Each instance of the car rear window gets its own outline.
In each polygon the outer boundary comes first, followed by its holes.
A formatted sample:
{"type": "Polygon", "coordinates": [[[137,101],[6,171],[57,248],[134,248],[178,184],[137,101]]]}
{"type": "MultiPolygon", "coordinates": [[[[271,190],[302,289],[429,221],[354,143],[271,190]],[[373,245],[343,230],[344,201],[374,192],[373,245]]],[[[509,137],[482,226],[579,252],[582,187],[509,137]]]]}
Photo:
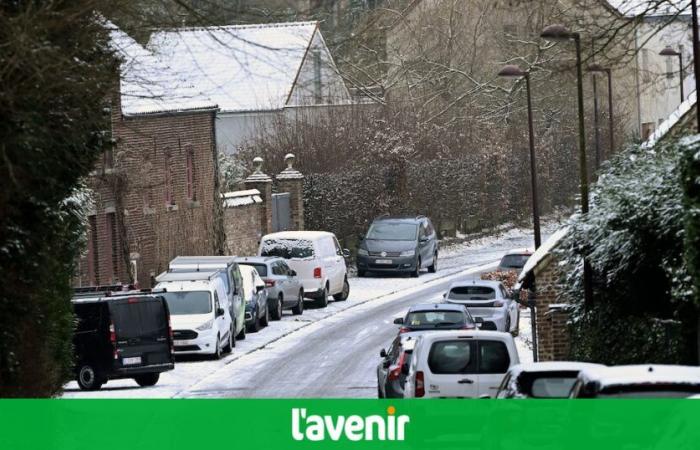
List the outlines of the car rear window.
{"type": "Polygon", "coordinates": [[[314,257],[314,249],[312,241],[301,239],[266,239],[263,243],[261,252],[261,256],[268,256],[281,257],[287,259],[306,259],[314,257]]]}
{"type": "Polygon", "coordinates": [[[485,286],[478,286],[460,286],[452,288],[449,293],[448,298],[456,300],[491,300],[496,298],[496,292],[493,288],[485,286]]]}
{"type": "Polygon", "coordinates": [[[250,266],[256,269],[256,270],[261,277],[266,277],[267,275],[267,267],[265,264],[261,264],[247,263],[240,263],[240,265],[243,265],[250,266]]]}
{"type": "Polygon", "coordinates": [[[510,365],[510,358],[505,343],[499,341],[479,340],[479,346],[480,360],[479,369],[479,373],[486,374],[498,374],[507,372],[510,365]]]}
{"type": "Polygon", "coordinates": [[[515,254],[511,255],[505,255],[502,259],[499,265],[501,267],[517,269],[522,269],[529,258],[530,255],[518,255],[515,254]]]}
{"type": "Polygon", "coordinates": [[[204,291],[186,291],[184,292],[170,292],[162,293],[168,304],[171,315],[183,315],[206,314],[212,312],[211,297],[210,292],[204,291]]]}
{"type": "Polygon", "coordinates": [[[534,379],[530,388],[530,396],[536,398],[567,398],[576,380],[576,376],[568,377],[550,377],[545,376],[534,379]]]}
{"type": "Polygon", "coordinates": [[[417,311],[408,313],[405,321],[405,325],[412,328],[437,328],[449,326],[462,325],[466,324],[466,313],[457,311],[428,310],[430,311],[417,311]]]}
{"type": "Polygon", "coordinates": [[[158,335],[167,330],[168,322],[163,304],[159,301],[153,300],[137,300],[130,302],[115,302],[110,305],[111,316],[115,329],[116,335],[118,339],[125,339],[148,336],[158,335]]]}
{"type": "Polygon", "coordinates": [[[433,343],[428,356],[428,365],[432,373],[437,374],[462,374],[477,373],[476,342],[463,340],[459,341],[441,341],[433,343]]]}

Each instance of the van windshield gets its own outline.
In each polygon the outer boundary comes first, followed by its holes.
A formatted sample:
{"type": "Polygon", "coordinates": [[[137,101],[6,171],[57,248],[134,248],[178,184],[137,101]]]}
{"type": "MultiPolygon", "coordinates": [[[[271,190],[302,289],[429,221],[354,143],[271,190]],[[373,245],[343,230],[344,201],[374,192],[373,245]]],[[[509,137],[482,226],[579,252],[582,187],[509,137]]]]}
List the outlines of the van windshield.
{"type": "Polygon", "coordinates": [[[261,256],[268,256],[281,257],[287,259],[302,259],[313,258],[314,254],[313,244],[310,240],[302,239],[268,239],[263,242],[261,253],[261,256]]]}
{"type": "Polygon", "coordinates": [[[168,322],[165,313],[165,308],[161,301],[148,300],[144,301],[137,300],[128,303],[124,302],[115,302],[110,305],[111,316],[115,329],[116,336],[120,339],[126,339],[158,336],[167,330],[168,322]]]}
{"type": "Polygon", "coordinates": [[[206,314],[211,313],[212,309],[210,292],[204,291],[189,291],[187,292],[168,292],[161,294],[166,298],[171,315],[187,315],[206,314]]]}
{"type": "Polygon", "coordinates": [[[383,222],[376,222],[372,224],[366,236],[366,239],[371,240],[411,241],[415,241],[417,237],[417,225],[415,224],[398,222],[383,222]]]}

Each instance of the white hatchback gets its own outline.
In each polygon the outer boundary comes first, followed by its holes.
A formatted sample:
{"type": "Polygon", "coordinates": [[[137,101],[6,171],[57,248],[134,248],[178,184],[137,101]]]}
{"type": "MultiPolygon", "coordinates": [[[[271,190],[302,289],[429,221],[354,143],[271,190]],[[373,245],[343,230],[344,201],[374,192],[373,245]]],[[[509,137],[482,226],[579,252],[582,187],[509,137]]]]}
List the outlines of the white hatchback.
{"type": "Polygon", "coordinates": [[[285,259],[290,267],[296,272],[302,283],[305,297],[314,299],[320,306],[325,307],[328,302],[328,295],[332,295],[335,301],[343,301],[348,298],[350,289],[347,277],[347,269],[345,261],[345,257],[349,256],[349,252],[341,248],[334,234],[329,232],[315,231],[287,231],[265,235],[261,240],[258,255],[281,257],[285,259]]]}
{"type": "Polygon", "coordinates": [[[495,397],[504,376],[511,366],[519,363],[517,351],[512,335],[503,332],[487,331],[465,331],[455,330],[425,333],[418,336],[413,353],[404,392],[404,398],[468,398],[495,397]]]}

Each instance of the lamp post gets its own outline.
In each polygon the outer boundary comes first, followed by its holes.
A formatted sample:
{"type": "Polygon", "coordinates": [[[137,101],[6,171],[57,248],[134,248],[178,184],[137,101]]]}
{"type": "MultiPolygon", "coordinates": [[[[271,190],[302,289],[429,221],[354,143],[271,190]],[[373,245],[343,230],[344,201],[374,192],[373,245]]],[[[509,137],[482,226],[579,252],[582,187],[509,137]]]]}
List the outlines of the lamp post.
{"type": "MultiPolygon", "coordinates": [[[[542,31],[540,36],[546,40],[559,42],[572,40],[575,42],[576,54],[577,85],[578,101],[579,154],[579,161],[581,204],[581,210],[583,214],[587,214],[589,209],[588,198],[588,179],[586,155],[585,129],[584,118],[584,106],[581,52],[581,39],[579,33],[569,31],[564,25],[558,24],[546,26],[542,31]]],[[[593,302],[591,269],[586,259],[584,257],[583,283],[584,281],[584,300],[586,307],[590,307],[593,302]]]]}
{"type": "Polygon", "coordinates": [[[664,56],[676,56],[679,58],[680,74],[680,86],[681,104],[685,99],[683,81],[684,80],[683,63],[683,57],[682,52],[675,50],[669,46],[660,51],[659,55],[664,56]]]}
{"type": "Polygon", "coordinates": [[[610,68],[605,68],[597,64],[591,64],[587,69],[588,72],[593,74],[600,73],[604,73],[607,75],[608,97],[609,121],[610,149],[609,151],[611,155],[614,150],[614,128],[613,107],[612,84],[612,77],[610,68]]]}
{"type": "Polygon", "coordinates": [[[498,76],[512,78],[524,78],[526,83],[528,119],[531,180],[532,199],[533,221],[533,229],[534,233],[535,249],[539,248],[541,244],[540,223],[538,200],[536,161],[534,142],[533,122],[530,81],[530,76],[528,71],[521,70],[518,66],[512,65],[506,65],[498,72],[498,76]]]}

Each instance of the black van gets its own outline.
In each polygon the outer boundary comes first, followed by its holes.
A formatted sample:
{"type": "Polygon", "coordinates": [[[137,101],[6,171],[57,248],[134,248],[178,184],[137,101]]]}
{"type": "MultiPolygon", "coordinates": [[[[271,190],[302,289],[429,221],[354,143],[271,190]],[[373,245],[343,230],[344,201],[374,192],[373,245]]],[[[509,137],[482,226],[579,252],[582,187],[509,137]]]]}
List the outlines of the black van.
{"type": "Polygon", "coordinates": [[[162,296],[140,292],[108,292],[77,293],[72,302],[77,322],[73,340],[75,363],[75,377],[82,390],[97,390],[110,379],[132,378],[141,386],[151,386],[157,383],[160,372],[174,369],[173,341],[168,308],[166,301],[162,296]]]}

